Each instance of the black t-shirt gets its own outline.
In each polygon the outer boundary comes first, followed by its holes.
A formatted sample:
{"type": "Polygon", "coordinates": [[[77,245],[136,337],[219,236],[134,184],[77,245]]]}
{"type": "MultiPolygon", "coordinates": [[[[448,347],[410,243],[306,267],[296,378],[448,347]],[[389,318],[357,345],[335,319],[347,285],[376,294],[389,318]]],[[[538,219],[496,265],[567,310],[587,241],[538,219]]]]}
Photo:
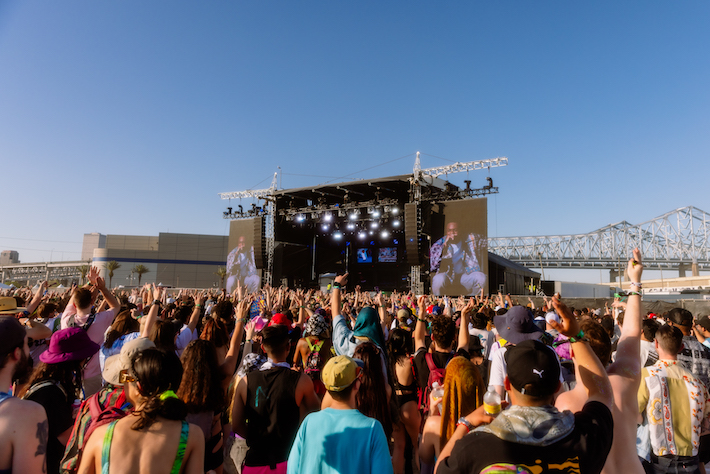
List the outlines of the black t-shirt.
{"type": "Polygon", "coordinates": [[[436,474],[480,472],[487,470],[499,472],[533,473],[546,472],[596,474],[602,470],[612,444],[613,422],[610,409],[600,402],[591,401],[585,404],[582,411],[575,413],[575,427],[571,434],[559,441],[547,446],[537,446],[515,443],[503,440],[489,433],[474,431],[464,437],[456,443],[450,456],[443,461],[436,474]]]}
{"type": "MultiPolygon", "coordinates": [[[[414,354],[414,362],[417,379],[420,388],[423,388],[427,387],[429,375],[430,371],[425,358],[427,351],[423,347],[414,354]]],[[[467,350],[460,349],[453,353],[433,351],[432,355],[432,359],[437,368],[445,368],[449,361],[455,356],[462,356],[469,360],[471,358],[467,350]]]]}
{"type": "Polygon", "coordinates": [[[58,441],[58,436],[73,426],[73,400],[67,400],[67,396],[59,387],[52,383],[45,386],[30,394],[27,399],[38,403],[43,406],[46,412],[48,420],[49,437],[47,443],[47,463],[48,473],[58,473],[60,463],[65,451],[65,446],[58,441]]]}

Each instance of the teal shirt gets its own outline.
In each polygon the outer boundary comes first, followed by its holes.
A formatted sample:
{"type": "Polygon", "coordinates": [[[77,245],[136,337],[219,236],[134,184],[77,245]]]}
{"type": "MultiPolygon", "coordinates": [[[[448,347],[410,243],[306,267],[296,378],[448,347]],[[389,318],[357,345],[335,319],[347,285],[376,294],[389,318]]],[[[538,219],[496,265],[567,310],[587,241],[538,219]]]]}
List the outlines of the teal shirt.
{"type": "Polygon", "coordinates": [[[324,474],[373,473],[392,474],[393,469],[387,441],[383,428],[379,421],[364,415],[355,409],[345,410],[328,408],[311,414],[305,418],[298,431],[288,459],[287,474],[307,473],[312,474],[324,474]]]}

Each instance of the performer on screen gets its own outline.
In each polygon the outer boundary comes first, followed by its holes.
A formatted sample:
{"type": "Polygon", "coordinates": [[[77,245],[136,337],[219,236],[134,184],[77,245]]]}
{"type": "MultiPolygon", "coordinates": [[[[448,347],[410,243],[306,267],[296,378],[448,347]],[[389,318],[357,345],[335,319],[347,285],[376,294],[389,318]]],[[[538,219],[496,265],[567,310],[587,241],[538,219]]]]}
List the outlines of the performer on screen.
{"type": "Polygon", "coordinates": [[[446,235],[432,245],[431,250],[432,293],[436,295],[477,294],[486,284],[486,274],[482,272],[476,255],[476,251],[479,244],[474,234],[468,234],[464,242],[459,236],[457,222],[450,222],[447,226],[446,235]]]}
{"type": "Polygon", "coordinates": [[[238,246],[229,253],[227,261],[227,270],[229,276],[227,280],[227,290],[230,294],[236,287],[237,281],[246,287],[247,294],[258,291],[260,284],[260,278],[256,270],[253,245],[248,252],[246,246],[246,237],[240,236],[238,240],[238,246]]]}

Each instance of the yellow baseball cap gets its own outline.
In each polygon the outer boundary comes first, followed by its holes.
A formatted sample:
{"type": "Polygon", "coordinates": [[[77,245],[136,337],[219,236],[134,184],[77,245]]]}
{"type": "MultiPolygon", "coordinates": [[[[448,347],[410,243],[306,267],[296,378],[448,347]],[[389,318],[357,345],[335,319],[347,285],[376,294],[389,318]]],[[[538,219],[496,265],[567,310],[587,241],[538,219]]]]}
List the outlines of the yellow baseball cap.
{"type": "Polygon", "coordinates": [[[344,355],[340,355],[332,358],[327,362],[322,371],[322,380],[327,390],[337,392],[341,391],[347,388],[357,379],[361,372],[364,365],[363,361],[349,357],[344,355]]]}

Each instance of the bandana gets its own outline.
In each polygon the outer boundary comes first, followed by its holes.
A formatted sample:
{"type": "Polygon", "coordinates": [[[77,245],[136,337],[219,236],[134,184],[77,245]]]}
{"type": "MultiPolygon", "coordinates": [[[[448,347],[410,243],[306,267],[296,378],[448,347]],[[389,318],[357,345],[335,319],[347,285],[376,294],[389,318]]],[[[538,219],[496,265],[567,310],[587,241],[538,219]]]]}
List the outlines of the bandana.
{"type": "Polygon", "coordinates": [[[246,376],[248,373],[258,369],[265,363],[267,362],[267,358],[265,356],[255,353],[250,353],[245,355],[239,368],[237,372],[238,377],[242,378],[246,376]]]}
{"type": "Polygon", "coordinates": [[[520,444],[536,446],[548,446],[568,436],[574,430],[574,415],[569,411],[560,412],[552,406],[536,407],[513,406],[501,412],[491,424],[476,428],[476,431],[489,433],[503,440],[520,444]]]}
{"type": "Polygon", "coordinates": [[[304,332],[304,336],[329,337],[329,326],[326,322],[324,316],[318,313],[316,313],[308,319],[305,325],[304,332]]]}

